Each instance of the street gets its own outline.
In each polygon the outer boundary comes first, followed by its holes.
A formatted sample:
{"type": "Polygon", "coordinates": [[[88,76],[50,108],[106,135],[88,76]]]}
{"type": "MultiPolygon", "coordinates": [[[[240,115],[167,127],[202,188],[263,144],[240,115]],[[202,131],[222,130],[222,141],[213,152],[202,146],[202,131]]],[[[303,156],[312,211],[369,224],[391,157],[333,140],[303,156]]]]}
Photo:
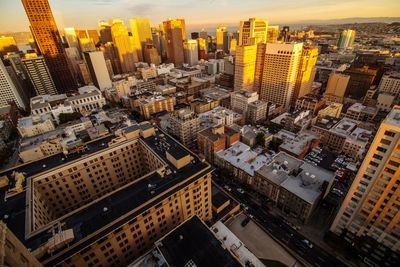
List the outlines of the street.
{"type": "MultiPolygon", "coordinates": [[[[305,237],[298,232],[282,218],[272,214],[251,199],[247,193],[240,193],[237,189],[242,187],[231,180],[229,185],[231,189],[229,193],[238,200],[237,201],[245,205],[245,213],[251,217],[253,216],[253,220],[268,233],[288,248],[293,251],[303,259],[313,266],[322,267],[333,266],[331,267],[346,266],[342,262],[335,257],[316,245],[317,244],[308,245],[305,237]]],[[[216,182],[222,186],[227,185],[214,176],[216,182]]]]}

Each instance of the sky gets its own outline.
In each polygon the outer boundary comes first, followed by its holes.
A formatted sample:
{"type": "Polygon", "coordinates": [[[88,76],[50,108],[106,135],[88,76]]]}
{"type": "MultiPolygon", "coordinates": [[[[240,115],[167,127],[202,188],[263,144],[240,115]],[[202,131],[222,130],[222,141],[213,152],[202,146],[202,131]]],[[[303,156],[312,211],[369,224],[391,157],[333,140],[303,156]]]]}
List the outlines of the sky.
{"type": "MultiPolygon", "coordinates": [[[[54,15],[59,29],[66,27],[85,28],[96,28],[99,20],[108,20],[112,18],[120,18],[126,20],[133,17],[146,17],[150,19],[152,25],[156,25],[167,18],[184,17],[189,28],[206,27],[222,24],[231,25],[239,24],[239,21],[254,17],[266,19],[273,23],[279,24],[283,23],[292,24],[304,21],[346,18],[353,17],[400,17],[400,0],[394,0],[49,0],[54,15]]],[[[0,32],[17,31],[28,31],[29,23],[20,0],[0,0],[0,32]]]]}

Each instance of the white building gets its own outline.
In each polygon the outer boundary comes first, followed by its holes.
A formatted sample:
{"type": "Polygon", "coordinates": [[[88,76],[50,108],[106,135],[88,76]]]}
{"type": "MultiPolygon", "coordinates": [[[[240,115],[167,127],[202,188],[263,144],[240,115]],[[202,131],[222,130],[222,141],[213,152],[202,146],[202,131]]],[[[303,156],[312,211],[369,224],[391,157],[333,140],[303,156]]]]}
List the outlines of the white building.
{"type": "Polygon", "coordinates": [[[198,47],[197,40],[188,40],[185,44],[184,51],[185,59],[186,63],[190,65],[191,66],[197,65],[198,63],[198,47]]]}
{"type": "Polygon", "coordinates": [[[386,74],[382,76],[382,78],[378,87],[378,91],[383,92],[394,94],[397,98],[400,94],[400,72],[394,72],[390,73],[386,73],[386,74]]]}
{"type": "Polygon", "coordinates": [[[25,104],[23,101],[23,99],[18,91],[16,86],[13,82],[3,63],[3,62],[0,58],[0,107],[4,107],[9,105],[9,102],[13,102],[12,101],[16,103],[18,107],[25,109],[25,104]]]}
{"type": "Polygon", "coordinates": [[[48,115],[35,115],[27,117],[21,118],[18,120],[18,124],[17,128],[22,138],[23,137],[30,137],[42,134],[56,129],[52,121],[52,118],[48,115]]]}
{"type": "Polygon", "coordinates": [[[89,112],[93,111],[97,109],[101,109],[106,103],[105,99],[102,95],[99,89],[94,86],[86,86],[78,89],[79,93],[79,94],[67,98],[66,102],[70,103],[72,106],[74,111],[77,112],[89,112]]]}

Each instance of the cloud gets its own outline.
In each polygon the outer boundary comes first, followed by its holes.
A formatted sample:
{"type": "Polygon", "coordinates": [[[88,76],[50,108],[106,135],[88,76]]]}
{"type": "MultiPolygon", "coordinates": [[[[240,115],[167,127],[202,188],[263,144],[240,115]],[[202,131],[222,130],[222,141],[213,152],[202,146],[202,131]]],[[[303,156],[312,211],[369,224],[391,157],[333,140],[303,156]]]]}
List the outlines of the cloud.
{"type": "Polygon", "coordinates": [[[109,5],[113,4],[113,0],[92,0],[92,2],[96,5],[109,5]]]}

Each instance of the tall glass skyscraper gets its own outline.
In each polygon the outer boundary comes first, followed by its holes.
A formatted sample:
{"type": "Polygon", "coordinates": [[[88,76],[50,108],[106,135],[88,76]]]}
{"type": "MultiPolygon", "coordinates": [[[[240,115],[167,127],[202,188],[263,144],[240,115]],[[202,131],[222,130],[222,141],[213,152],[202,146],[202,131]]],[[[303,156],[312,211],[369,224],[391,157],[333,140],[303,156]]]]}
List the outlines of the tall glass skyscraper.
{"type": "Polygon", "coordinates": [[[53,16],[48,0],[21,0],[31,25],[31,30],[40,52],[44,57],[51,74],[53,80],[59,93],[64,92],[72,91],[77,89],[77,84],[70,69],[69,69],[66,56],[58,29],[53,16]]]}

